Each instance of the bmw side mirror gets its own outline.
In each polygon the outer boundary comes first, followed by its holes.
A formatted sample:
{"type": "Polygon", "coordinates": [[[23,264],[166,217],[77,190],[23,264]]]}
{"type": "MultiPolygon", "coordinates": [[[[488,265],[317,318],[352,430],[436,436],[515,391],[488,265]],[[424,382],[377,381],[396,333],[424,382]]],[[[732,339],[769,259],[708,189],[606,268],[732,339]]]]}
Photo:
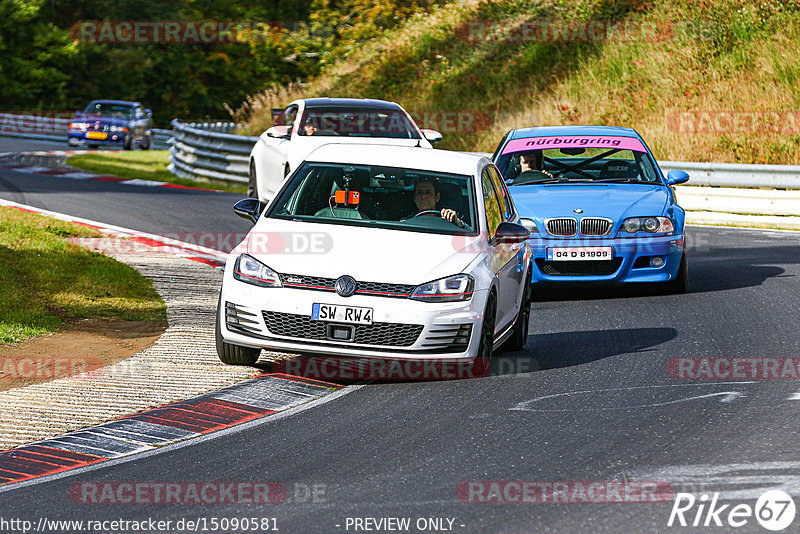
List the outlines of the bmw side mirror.
{"type": "Polygon", "coordinates": [[[238,201],[234,206],[234,212],[241,217],[250,220],[255,224],[266,205],[255,198],[248,198],[238,201]]]}
{"type": "Polygon", "coordinates": [[[689,179],[689,175],[685,171],[679,170],[673,170],[668,173],[666,183],[670,186],[686,183],[689,179]]]}
{"type": "Polygon", "coordinates": [[[492,241],[492,245],[503,244],[515,244],[525,242],[530,236],[530,230],[520,224],[508,222],[501,222],[498,226],[494,237],[492,241]]]}
{"type": "Polygon", "coordinates": [[[429,129],[421,129],[420,131],[424,136],[431,144],[435,144],[439,142],[443,139],[443,135],[439,132],[435,130],[429,129]]]}

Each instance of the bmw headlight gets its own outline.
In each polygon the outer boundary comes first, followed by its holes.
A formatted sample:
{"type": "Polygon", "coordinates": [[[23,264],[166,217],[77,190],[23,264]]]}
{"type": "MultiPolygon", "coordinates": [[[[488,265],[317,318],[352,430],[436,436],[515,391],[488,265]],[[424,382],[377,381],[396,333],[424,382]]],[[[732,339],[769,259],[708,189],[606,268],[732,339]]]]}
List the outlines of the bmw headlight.
{"type": "Polygon", "coordinates": [[[621,230],[630,233],[635,233],[640,231],[644,231],[648,233],[665,233],[669,234],[674,232],[674,226],[671,220],[666,217],[635,217],[624,220],[621,226],[621,230]]]}
{"type": "Polygon", "coordinates": [[[71,130],[86,130],[88,126],[88,124],[79,122],[73,122],[69,124],[68,129],[71,130]]]}
{"type": "Polygon", "coordinates": [[[279,276],[276,272],[254,258],[246,254],[242,254],[236,260],[233,271],[233,277],[237,280],[254,285],[262,287],[283,287],[279,276]]]}
{"type": "Polygon", "coordinates": [[[474,286],[474,279],[465,273],[433,281],[417,286],[411,294],[409,298],[427,302],[448,302],[465,301],[470,299],[472,295],[474,286]]]}

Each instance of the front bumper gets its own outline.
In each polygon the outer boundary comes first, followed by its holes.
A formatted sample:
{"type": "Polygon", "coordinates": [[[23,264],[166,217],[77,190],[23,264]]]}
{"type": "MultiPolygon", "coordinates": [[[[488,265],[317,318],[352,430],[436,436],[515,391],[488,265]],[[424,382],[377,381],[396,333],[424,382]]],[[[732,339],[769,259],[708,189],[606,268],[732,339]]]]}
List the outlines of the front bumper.
{"type": "Polygon", "coordinates": [[[533,253],[531,282],[536,283],[567,283],[578,282],[617,283],[640,282],[664,282],[674,279],[677,275],[684,249],[684,234],[660,236],[601,238],[565,238],[557,239],[531,238],[528,242],[533,253]],[[556,247],[612,247],[612,260],[548,261],[546,249],[556,247]],[[650,261],[654,258],[661,258],[663,263],[656,267],[650,261]]]}
{"type": "Polygon", "coordinates": [[[488,292],[477,290],[469,301],[449,303],[429,303],[409,299],[359,295],[344,298],[332,292],[287,288],[262,288],[234,280],[227,270],[222,289],[220,311],[220,329],[224,340],[229,343],[281,352],[366,358],[453,361],[472,360],[477,353],[480,340],[480,330],[488,292]],[[354,341],[339,341],[320,333],[330,324],[346,324],[311,320],[312,307],[314,303],[373,308],[373,326],[355,326],[354,341]],[[237,316],[246,319],[238,324],[232,318],[237,316]],[[463,343],[465,331],[469,331],[468,341],[463,343]]]}
{"type": "Polygon", "coordinates": [[[124,145],[127,134],[122,132],[116,133],[107,133],[105,139],[88,139],[85,131],[68,131],[67,143],[72,146],[77,146],[85,144],[100,145],[115,145],[117,144],[124,145]]]}

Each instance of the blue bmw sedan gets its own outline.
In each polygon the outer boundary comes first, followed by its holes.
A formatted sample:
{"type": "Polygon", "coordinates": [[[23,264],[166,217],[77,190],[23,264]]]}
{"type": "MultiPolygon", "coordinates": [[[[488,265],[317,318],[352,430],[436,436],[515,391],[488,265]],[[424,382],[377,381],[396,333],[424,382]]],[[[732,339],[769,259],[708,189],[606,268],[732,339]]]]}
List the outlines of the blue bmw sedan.
{"type": "Polygon", "coordinates": [[[151,111],[143,107],[140,103],[114,100],[93,100],[83,112],[78,112],[76,120],[69,124],[67,143],[71,146],[77,146],[85,144],[90,148],[96,148],[100,145],[110,145],[130,150],[136,146],[146,151],[152,146],[152,131],[153,123],[151,111]]]}
{"type": "Polygon", "coordinates": [[[504,177],[519,213],[531,233],[529,241],[534,254],[531,283],[627,283],[640,282],[661,283],[668,292],[685,292],[689,283],[684,230],[685,212],[677,203],[672,186],[687,182],[688,173],[674,170],[665,177],[641,136],[631,128],[599,126],[526,127],[510,131],[502,138],[492,158],[504,177]]]}

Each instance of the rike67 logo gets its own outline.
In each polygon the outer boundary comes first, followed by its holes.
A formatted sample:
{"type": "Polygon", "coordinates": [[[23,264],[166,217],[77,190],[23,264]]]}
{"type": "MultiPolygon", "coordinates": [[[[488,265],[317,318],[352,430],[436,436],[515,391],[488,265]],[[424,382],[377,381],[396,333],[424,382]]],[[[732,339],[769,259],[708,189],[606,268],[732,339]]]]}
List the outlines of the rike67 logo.
{"type": "Polygon", "coordinates": [[[783,531],[793,523],[796,512],[795,504],[791,496],[780,490],[769,490],[761,495],[757,500],[754,507],[744,503],[733,503],[719,504],[719,493],[715,493],[710,497],[705,493],[696,498],[694,494],[688,493],[677,493],[667,526],[696,527],[712,527],[739,528],[752,523],[753,518],[764,528],[771,531],[783,531]]]}

